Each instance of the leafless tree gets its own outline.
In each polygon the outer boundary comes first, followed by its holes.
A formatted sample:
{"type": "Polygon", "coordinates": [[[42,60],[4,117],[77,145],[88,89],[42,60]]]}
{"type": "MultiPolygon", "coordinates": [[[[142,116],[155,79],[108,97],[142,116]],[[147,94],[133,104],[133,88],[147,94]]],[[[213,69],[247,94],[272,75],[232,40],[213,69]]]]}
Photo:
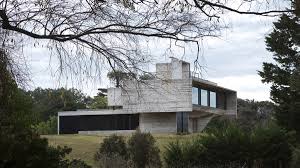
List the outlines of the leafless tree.
{"type": "Polygon", "coordinates": [[[292,12],[293,10],[288,3],[283,3],[279,0],[238,0],[128,0],[0,0],[0,9],[2,46],[6,48],[7,42],[20,43],[26,44],[26,41],[19,39],[30,37],[34,40],[46,40],[50,50],[56,53],[60,61],[60,71],[71,71],[76,74],[89,74],[92,69],[97,69],[102,64],[108,64],[111,68],[129,72],[141,70],[140,65],[147,62],[152,59],[144,52],[143,47],[139,43],[145,39],[166,39],[174,43],[195,43],[199,50],[198,41],[204,37],[219,37],[221,29],[226,27],[222,19],[225,13],[232,12],[242,14],[246,14],[266,16],[273,16],[285,12],[292,12]]]}

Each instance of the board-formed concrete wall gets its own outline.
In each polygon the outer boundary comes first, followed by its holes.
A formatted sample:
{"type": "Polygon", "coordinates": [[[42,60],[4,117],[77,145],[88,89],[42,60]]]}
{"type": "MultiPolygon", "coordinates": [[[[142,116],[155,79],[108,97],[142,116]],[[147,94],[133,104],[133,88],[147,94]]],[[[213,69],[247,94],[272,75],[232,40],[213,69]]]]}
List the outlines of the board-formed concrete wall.
{"type": "Polygon", "coordinates": [[[167,81],[159,80],[148,80],[146,84],[136,83],[131,81],[126,85],[126,89],[122,91],[121,97],[123,105],[123,110],[126,111],[135,113],[136,112],[140,113],[173,112],[192,111],[192,102],[191,104],[192,94],[191,90],[192,88],[192,83],[191,79],[176,79],[167,81]]]}
{"type": "Polygon", "coordinates": [[[124,105],[122,103],[122,97],[121,99],[122,92],[121,88],[108,88],[107,98],[108,100],[108,106],[120,106],[124,105]]]}
{"type": "Polygon", "coordinates": [[[176,133],[176,113],[142,113],[144,114],[140,114],[140,118],[139,127],[142,132],[159,133],[176,133]]]}

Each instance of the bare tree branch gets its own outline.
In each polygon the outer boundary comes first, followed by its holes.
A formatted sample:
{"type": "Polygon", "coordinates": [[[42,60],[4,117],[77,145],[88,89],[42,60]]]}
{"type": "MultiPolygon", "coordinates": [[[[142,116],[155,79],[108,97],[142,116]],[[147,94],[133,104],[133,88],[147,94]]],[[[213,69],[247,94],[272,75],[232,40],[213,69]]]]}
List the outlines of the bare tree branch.
{"type": "MultiPolygon", "coordinates": [[[[60,69],[62,71],[68,68],[75,73],[83,72],[88,74],[87,69],[93,69],[87,65],[92,64],[100,67],[104,61],[114,69],[123,69],[129,72],[140,69],[139,65],[149,62],[150,58],[144,54],[140,42],[146,39],[169,39],[173,41],[185,43],[194,43],[198,48],[199,54],[199,40],[205,37],[219,37],[222,29],[227,27],[220,20],[223,13],[228,12],[232,12],[240,14],[246,14],[266,16],[270,16],[286,12],[293,12],[293,8],[284,6],[278,9],[272,8],[268,0],[233,0],[238,4],[234,6],[227,0],[168,0],[164,1],[148,0],[115,0],[111,1],[89,0],[0,0],[0,16],[1,32],[7,33],[0,35],[13,39],[18,35],[24,35],[36,39],[41,39],[48,40],[52,46],[48,48],[56,47],[55,51],[60,61],[60,69]],[[262,11],[257,8],[252,8],[252,3],[264,1],[266,6],[269,6],[268,10],[262,11]],[[249,11],[240,10],[241,6],[249,6],[249,11]],[[76,48],[75,52],[71,48],[76,48]]],[[[5,44],[8,39],[3,38],[2,44],[5,44]]]]}

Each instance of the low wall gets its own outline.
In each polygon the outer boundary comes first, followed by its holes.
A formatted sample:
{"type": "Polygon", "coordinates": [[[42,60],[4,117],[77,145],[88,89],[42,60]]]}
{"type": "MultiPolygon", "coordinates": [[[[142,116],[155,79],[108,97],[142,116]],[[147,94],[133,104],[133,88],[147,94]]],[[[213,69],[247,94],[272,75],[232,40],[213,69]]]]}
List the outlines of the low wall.
{"type": "Polygon", "coordinates": [[[139,127],[142,132],[159,133],[175,133],[177,132],[176,127],[176,113],[141,113],[140,116],[140,123],[139,127]]]}

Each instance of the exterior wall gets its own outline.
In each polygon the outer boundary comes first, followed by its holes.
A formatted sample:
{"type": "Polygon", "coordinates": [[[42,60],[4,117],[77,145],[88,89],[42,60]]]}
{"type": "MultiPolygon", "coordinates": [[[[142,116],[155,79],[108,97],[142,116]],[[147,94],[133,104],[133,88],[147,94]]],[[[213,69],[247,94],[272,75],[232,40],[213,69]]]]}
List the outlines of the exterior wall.
{"type": "Polygon", "coordinates": [[[121,96],[122,92],[121,88],[108,88],[107,99],[108,97],[108,106],[122,106],[122,101],[121,96]]]}
{"type": "Polygon", "coordinates": [[[190,77],[190,64],[181,60],[175,58],[171,58],[171,63],[160,63],[156,64],[156,74],[158,79],[189,79],[190,77]]]}
{"type": "Polygon", "coordinates": [[[191,91],[192,87],[190,79],[179,79],[175,80],[166,81],[158,80],[148,80],[146,84],[138,84],[131,81],[126,86],[126,90],[124,90],[122,94],[123,110],[132,113],[138,113],[173,112],[192,111],[192,102],[191,104],[192,95],[191,91]]]}
{"type": "Polygon", "coordinates": [[[172,76],[171,71],[171,64],[169,63],[159,63],[157,64],[156,65],[156,77],[159,79],[171,79],[172,76]]]}
{"type": "Polygon", "coordinates": [[[187,79],[191,78],[190,68],[190,64],[188,63],[183,62],[182,67],[182,79],[187,79]]]}
{"type": "Polygon", "coordinates": [[[176,133],[176,113],[143,113],[145,114],[140,114],[140,125],[139,127],[142,132],[159,133],[176,133]]]}
{"type": "Polygon", "coordinates": [[[197,118],[191,117],[189,119],[189,124],[188,129],[189,133],[193,133],[200,132],[206,127],[209,122],[214,116],[215,115],[206,115],[208,116],[196,117],[197,118]]]}
{"type": "Polygon", "coordinates": [[[227,92],[226,95],[226,110],[225,115],[237,116],[237,96],[236,92],[227,92]]]}
{"type": "Polygon", "coordinates": [[[226,102],[225,98],[226,100],[225,92],[218,92],[217,94],[217,98],[216,103],[217,101],[217,107],[221,109],[226,109],[226,102]]]}

